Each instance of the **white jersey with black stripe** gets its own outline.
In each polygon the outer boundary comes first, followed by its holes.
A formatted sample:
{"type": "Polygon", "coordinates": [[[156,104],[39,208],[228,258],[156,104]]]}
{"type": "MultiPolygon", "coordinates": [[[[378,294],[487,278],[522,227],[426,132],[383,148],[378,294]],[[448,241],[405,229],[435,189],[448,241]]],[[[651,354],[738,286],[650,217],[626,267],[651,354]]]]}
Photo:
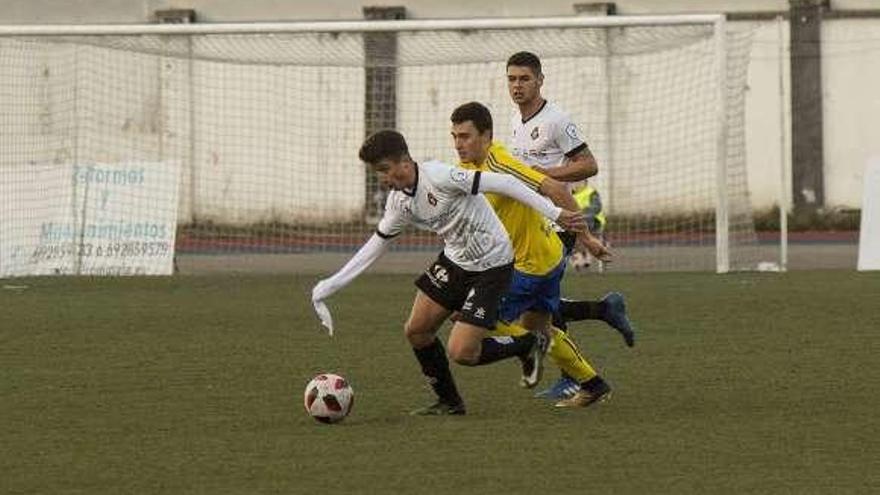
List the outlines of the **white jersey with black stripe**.
{"type": "Polygon", "coordinates": [[[480,172],[454,167],[438,161],[429,161],[416,165],[416,184],[412,190],[394,190],[389,193],[385,207],[385,212],[377,227],[378,235],[387,238],[397,236],[407,223],[438,234],[444,241],[444,255],[464,270],[481,271],[511,263],[513,259],[513,252],[506,230],[483,195],[479,193],[480,172]]]}
{"type": "Polygon", "coordinates": [[[533,115],[524,121],[519,113],[515,112],[511,119],[510,149],[513,155],[527,165],[548,168],[559,166],[566,156],[571,156],[581,150],[586,149],[587,145],[576,124],[571,120],[570,116],[553,103],[545,100],[543,106],[533,115]]]}

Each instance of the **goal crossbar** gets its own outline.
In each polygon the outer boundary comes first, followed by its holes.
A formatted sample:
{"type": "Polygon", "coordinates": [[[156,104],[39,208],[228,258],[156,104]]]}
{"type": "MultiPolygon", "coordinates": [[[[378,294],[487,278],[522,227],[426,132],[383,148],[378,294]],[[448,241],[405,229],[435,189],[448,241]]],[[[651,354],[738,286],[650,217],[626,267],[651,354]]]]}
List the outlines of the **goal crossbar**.
{"type": "Polygon", "coordinates": [[[93,24],[71,25],[0,25],[0,36],[136,35],[239,34],[342,32],[457,31],[496,29],[609,27],[622,27],[672,25],[704,25],[716,23],[725,19],[723,14],[700,14],[696,15],[664,16],[565,17],[414,20],[294,22],[256,23],[148,24],[93,24]]]}

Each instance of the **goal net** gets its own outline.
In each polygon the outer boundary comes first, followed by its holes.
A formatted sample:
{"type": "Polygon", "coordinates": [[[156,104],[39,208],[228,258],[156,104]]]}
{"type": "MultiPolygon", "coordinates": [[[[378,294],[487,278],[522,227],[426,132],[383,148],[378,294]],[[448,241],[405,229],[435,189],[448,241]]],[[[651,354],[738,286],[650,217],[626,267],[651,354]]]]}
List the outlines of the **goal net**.
{"type": "MultiPolygon", "coordinates": [[[[578,121],[601,170],[590,183],[600,192],[608,219],[606,235],[617,255],[611,271],[753,269],[756,243],[747,188],[743,120],[750,33],[734,31],[717,16],[649,18],[573,18],[446,21],[379,21],[298,24],[6,27],[0,31],[0,249],[0,277],[41,274],[170,274],[175,259],[221,260],[213,266],[246,268],[256,260],[277,259],[279,271],[306,269],[320,257],[351,253],[373,231],[386,195],[356,156],[364,136],[380,128],[397,128],[407,137],[414,159],[455,161],[448,118],[456,105],[476,99],[492,109],[496,140],[507,141],[513,107],[506,90],[505,61],[515,51],[529,50],[541,56],[546,76],[543,93],[578,121]]],[[[397,241],[394,250],[431,254],[440,246],[433,235],[412,231],[397,241]]]]}

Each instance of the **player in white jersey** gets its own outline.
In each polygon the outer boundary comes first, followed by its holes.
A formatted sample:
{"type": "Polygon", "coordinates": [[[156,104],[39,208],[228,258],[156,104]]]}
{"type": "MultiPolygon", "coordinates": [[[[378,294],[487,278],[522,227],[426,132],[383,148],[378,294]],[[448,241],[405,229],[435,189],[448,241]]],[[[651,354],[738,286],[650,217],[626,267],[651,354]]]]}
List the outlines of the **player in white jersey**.
{"type": "MultiPolygon", "coordinates": [[[[544,77],[540,60],[535,54],[528,52],[518,52],[509,57],[506,68],[509,95],[519,110],[511,119],[510,146],[513,154],[523,162],[557,180],[570,183],[581,208],[588,213],[588,226],[594,234],[601,236],[605,221],[601,208],[598,192],[591,190],[591,194],[578,194],[586,184],[586,179],[598,173],[598,165],[578,127],[566,112],[544,98],[541,93],[544,77]]],[[[633,346],[635,337],[634,330],[627,316],[624,296],[618,292],[611,292],[598,301],[587,300],[579,301],[562,298],[559,312],[554,319],[554,325],[564,329],[566,322],[592,319],[604,321],[620,333],[629,347],[633,346]]],[[[563,376],[555,385],[538,394],[553,399],[562,398],[577,391],[576,382],[563,376]]],[[[570,237],[562,233],[563,241],[570,250],[574,243],[570,237]]]]}
{"type": "MultiPolygon", "coordinates": [[[[552,102],[540,98],[529,100],[527,107],[521,107],[521,112],[511,116],[511,153],[525,163],[558,180],[571,183],[584,180],[597,172],[597,164],[579,131],[577,125],[571,121],[570,117],[552,102]]],[[[518,82],[521,75],[513,76],[509,73],[507,78],[515,77],[511,95],[515,102],[523,100],[524,95],[528,94],[518,82]]]]}
{"type": "Polygon", "coordinates": [[[315,309],[332,334],[332,319],[323,301],[368,268],[386,249],[390,240],[409,224],[437,233],[444,240],[444,249],[435,262],[416,281],[417,291],[410,316],[403,329],[424,374],[437,396],[438,402],[413,413],[431,415],[461,415],[466,411],[452,376],[444,347],[435,336],[442,324],[454,311],[458,314],[447,341],[449,357],[460,364],[476,366],[515,356],[536,361],[535,374],[540,372],[540,360],[546,346],[543,337],[528,333],[522,336],[490,338],[487,333],[495,327],[498,305],[510,282],[513,266],[513,252],[506,230],[481,192],[491,192],[511,197],[528,205],[570,230],[587,229],[581,213],[563,210],[509,175],[460,169],[435,161],[417,164],[411,158],[404,137],[395,131],[385,130],[373,134],[362,145],[359,155],[378,175],[381,182],[392,190],[387,199],[384,213],[376,232],[340,270],[314,287],[312,297],[315,309]]]}

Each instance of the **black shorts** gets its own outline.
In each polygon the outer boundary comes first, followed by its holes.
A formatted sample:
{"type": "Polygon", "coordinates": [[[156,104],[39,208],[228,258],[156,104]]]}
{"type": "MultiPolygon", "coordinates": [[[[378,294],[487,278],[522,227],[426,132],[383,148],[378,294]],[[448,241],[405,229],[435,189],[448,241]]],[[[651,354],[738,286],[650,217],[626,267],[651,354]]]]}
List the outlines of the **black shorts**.
{"type": "Polygon", "coordinates": [[[448,310],[460,312],[459,320],[491,330],[495,328],[501,298],[507,291],[511,281],[513,270],[513,263],[482,271],[468,271],[461,268],[441,253],[435,262],[415,281],[415,285],[430,298],[448,310]]]}

